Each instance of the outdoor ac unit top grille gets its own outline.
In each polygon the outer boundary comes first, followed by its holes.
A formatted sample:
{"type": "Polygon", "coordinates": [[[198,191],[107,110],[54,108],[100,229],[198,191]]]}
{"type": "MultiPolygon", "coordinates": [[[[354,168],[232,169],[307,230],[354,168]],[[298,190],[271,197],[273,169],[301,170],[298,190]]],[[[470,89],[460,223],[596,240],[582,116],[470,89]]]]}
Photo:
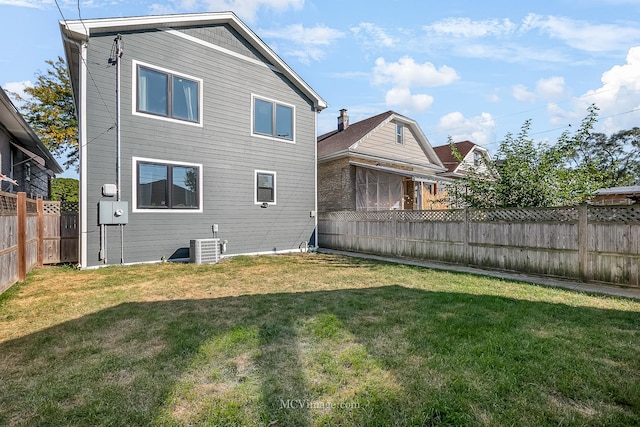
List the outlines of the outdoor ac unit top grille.
{"type": "Polygon", "coordinates": [[[220,260],[220,238],[212,238],[210,239],[196,239],[190,241],[190,262],[197,264],[205,264],[218,263],[220,260]]]}

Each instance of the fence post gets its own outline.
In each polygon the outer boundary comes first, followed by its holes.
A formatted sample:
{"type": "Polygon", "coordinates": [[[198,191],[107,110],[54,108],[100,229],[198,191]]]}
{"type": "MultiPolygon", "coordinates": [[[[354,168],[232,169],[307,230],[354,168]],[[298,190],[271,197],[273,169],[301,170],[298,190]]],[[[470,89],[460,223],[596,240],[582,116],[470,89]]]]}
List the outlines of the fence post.
{"type": "Polygon", "coordinates": [[[42,267],[44,259],[44,203],[43,199],[39,198],[37,200],[38,226],[38,247],[37,262],[37,266],[42,267]]]}
{"type": "Polygon", "coordinates": [[[398,218],[398,211],[391,210],[392,215],[393,237],[393,254],[394,256],[398,256],[397,232],[398,218]]]}
{"type": "Polygon", "coordinates": [[[464,229],[463,244],[464,264],[471,265],[469,242],[469,208],[465,206],[464,211],[464,229]]]}
{"type": "Polygon", "coordinates": [[[578,231],[579,264],[579,275],[581,281],[586,282],[590,279],[589,257],[588,236],[588,205],[585,203],[579,205],[578,212],[579,212],[578,231]]]}
{"type": "Polygon", "coordinates": [[[17,195],[17,250],[18,272],[18,281],[22,282],[22,281],[26,280],[27,263],[26,256],[27,226],[26,203],[26,192],[19,192],[17,195]]]}

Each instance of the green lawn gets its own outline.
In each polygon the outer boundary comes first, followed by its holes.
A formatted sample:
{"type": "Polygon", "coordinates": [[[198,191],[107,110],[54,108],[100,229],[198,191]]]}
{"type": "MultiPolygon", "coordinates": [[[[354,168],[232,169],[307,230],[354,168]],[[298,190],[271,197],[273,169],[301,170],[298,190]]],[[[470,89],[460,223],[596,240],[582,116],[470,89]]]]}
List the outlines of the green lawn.
{"type": "Polygon", "coordinates": [[[302,254],[290,256],[239,257],[211,266],[165,264],[78,271],[67,268],[45,268],[31,272],[26,283],[16,285],[0,297],[0,425],[140,425],[401,426],[448,425],[529,426],[640,425],[640,301],[583,294],[481,277],[330,255],[302,254]]]}

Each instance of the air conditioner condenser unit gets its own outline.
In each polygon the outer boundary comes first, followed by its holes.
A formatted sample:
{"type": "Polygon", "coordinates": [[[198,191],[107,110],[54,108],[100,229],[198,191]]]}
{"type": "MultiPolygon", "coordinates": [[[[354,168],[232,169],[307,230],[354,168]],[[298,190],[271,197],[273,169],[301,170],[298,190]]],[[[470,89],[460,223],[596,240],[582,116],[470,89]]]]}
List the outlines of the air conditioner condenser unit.
{"type": "Polygon", "coordinates": [[[207,239],[195,239],[190,241],[190,262],[197,264],[208,264],[219,263],[221,256],[221,242],[219,238],[211,238],[207,239]]]}

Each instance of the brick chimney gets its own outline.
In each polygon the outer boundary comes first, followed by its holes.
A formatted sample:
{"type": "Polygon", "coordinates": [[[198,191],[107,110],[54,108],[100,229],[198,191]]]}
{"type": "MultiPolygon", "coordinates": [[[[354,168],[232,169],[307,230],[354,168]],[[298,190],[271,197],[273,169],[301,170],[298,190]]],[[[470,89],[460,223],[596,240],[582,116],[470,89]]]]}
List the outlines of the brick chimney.
{"type": "Polygon", "coordinates": [[[349,125],[349,116],[346,114],[347,110],[345,109],[341,109],[340,112],[340,116],[336,119],[338,119],[338,131],[342,131],[346,129],[349,125]]]}

